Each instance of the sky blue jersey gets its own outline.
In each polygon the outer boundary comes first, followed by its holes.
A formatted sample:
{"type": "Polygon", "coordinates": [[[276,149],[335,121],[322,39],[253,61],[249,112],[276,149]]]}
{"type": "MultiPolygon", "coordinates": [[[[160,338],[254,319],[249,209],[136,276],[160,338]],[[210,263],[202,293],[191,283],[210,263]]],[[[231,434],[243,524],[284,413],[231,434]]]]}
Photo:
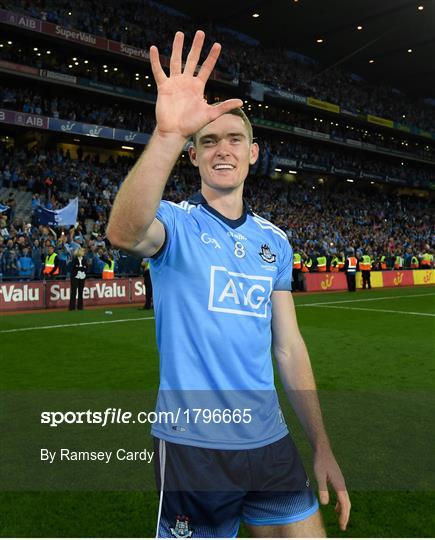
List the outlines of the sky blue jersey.
{"type": "Polygon", "coordinates": [[[285,233],[265,219],[255,214],[245,204],[242,218],[230,221],[207,204],[200,193],[189,201],[176,204],[162,200],[156,218],[165,226],[166,240],[159,252],[150,260],[154,294],[157,340],[160,356],[160,383],[157,411],[171,412],[173,416],[153,425],[152,433],[157,437],[182,444],[222,449],[255,448],[274,442],[288,433],[276,395],[271,354],[271,295],[273,291],[291,291],[293,253],[285,233]]]}

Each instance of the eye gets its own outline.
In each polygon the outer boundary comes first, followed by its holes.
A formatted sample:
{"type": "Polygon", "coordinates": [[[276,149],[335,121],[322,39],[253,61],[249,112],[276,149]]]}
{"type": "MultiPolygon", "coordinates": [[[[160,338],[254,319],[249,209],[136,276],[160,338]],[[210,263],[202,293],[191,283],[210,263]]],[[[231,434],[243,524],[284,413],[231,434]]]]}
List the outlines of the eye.
{"type": "Polygon", "coordinates": [[[211,146],[215,144],[215,140],[210,138],[211,139],[204,139],[202,143],[204,147],[205,146],[211,146]]]}
{"type": "Polygon", "coordinates": [[[241,138],[239,137],[232,137],[231,139],[231,143],[239,143],[241,140],[241,138]]]}

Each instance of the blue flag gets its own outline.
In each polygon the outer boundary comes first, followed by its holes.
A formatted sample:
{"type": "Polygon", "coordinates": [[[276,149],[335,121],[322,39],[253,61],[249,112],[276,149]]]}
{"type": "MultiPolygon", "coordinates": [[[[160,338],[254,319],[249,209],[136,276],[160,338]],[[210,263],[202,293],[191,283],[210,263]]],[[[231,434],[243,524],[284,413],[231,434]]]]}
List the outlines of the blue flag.
{"type": "Polygon", "coordinates": [[[39,205],[34,209],[38,224],[50,226],[70,226],[76,224],[78,212],[78,198],[75,198],[64,208],[57,210],[50,210],[39,205]]]}
{"type": "Polygon", "coordinates": [[[5,205],[1,203],[0,204],[0,213],[2,213],[8,210],[9,208],[10,207],[5,205]]]}

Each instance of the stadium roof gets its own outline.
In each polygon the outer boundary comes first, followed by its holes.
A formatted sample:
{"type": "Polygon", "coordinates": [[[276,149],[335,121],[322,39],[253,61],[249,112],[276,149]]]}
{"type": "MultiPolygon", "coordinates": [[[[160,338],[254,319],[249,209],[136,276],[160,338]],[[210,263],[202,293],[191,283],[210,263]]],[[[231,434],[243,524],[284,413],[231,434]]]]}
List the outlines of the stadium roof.
{"type": "Polygon", "coordinates": [[[181,3],[177,0],[160,0],[164,4],[169,5],[189,15],[200,23],[211,19],[215,24],[228,27],[258,39],[265,46],[280,47],[297,52],[318,60],[324,68],[339,63],[348,71],[358,74],[368,81],[387,84],[412,95],[435,98],[435,0],[233,0],[185,0],[181,3]]]}

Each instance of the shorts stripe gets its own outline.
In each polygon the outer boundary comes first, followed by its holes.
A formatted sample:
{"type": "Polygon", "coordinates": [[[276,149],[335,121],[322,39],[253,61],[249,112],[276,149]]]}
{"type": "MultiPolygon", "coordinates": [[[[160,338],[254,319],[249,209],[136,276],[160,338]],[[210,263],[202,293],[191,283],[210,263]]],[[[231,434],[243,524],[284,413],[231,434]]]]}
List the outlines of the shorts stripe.
{"type": "Polygon", "coordinates": [[[312,515],[319,509],[319,505],[317,499],[314,505],[304,512],[297,515],[279,517],[259,519],[251,519],[244,517],[242,518],[244,523],[255,526],[256,525],[260,526],[269,525],[283,525],[292,523],[300,521],[306,519],[312,515]]]}
{"type": "Polygon", "coordinates": [[[165,476],[166,454],[166,441],[161,439],[159,441],[159,451],[160,473],[160,496],[158,512],[156,532],[156,538],[159,538],[159,530],[161,518],[162,509],[164,493],[164,480],[165,476]]]}

